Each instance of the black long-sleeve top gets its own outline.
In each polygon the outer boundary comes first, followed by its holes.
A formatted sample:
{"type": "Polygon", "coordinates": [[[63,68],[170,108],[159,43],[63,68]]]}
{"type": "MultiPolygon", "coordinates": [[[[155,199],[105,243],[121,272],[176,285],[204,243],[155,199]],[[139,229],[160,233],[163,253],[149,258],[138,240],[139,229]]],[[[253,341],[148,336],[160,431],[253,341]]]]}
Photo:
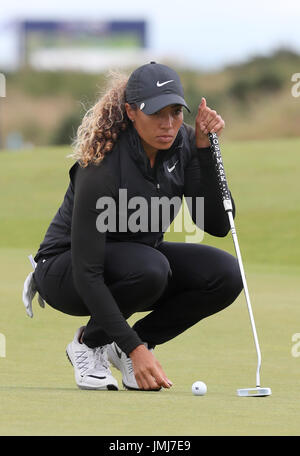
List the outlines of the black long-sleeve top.
{"type": "MultiPolygon", "coordinates": [[[[134,330],[129,326],[104,280],[104,263],[106,242],[118,242],[127,241],[144,243],[156,248],[163,239],[163,233],[167,229],[160,217],[150,227],[151,215],[151,199],[164,197],[182,199],[183,196],[192,201],[190,210],[193,221],[206,232],[215,236],[225,236],[230,228],[227,216],[224,210],[216,175],[214,162],[210,148],[196,149],[194,129],[183,123],[171,148],[165,151],[158,151],[154,167],[151,168],[149,159],[144,151],[139,137],[134,127],[130,126],[120,137],[112,151],[106,155],[99,165],[91,164],[84,168],[77,162],[70,168],[70,182],[63,201],[50,225],[35,257],[35,261],[71,249],[73,277],[77,291],[92,313],[100,316],[99,324],[116,342],[127,355],[142,342],[134,330]],[[149,227],[131,231],[128,221],[138,206],[130,210],[127,203],[135,197],[143,197],[147,204],[149,227]],[[196,197],[204,197],[204,224],[196,218],[196,197]],[[97,308],[97,312],[92,311],[97,308]]],[[[170,205],[170,224],[177,212],[170,205]]]]}

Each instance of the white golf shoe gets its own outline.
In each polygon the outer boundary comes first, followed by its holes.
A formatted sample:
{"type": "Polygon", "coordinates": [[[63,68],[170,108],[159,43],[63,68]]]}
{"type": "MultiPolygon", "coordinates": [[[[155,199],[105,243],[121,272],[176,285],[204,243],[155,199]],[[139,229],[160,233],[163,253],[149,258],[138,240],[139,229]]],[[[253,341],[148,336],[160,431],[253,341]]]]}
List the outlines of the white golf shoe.
{"type": "MultiPolygon", "coordinates": [[[[107,346],[107,352],[108,358],[112,365],[119,370],[122,374],[122,382],[124,387],[129,390],[142,390],[139,387],[135,378],[131,358],[124,353],[115,342],[107,346]]],[[[147,342],[143,344],[148,348],[147,342]]],[[[153,390],[154,391],[159,391],[161,388],[153,390]]],[[[154,351],[151,348],[150,351],[154,351]]]]}
{"type": "Polygon", "coordinates": [[[111,373],[107,356],[107,346],[105,346],[94,348],[90,348],[83,343],[79,342],[80,337],[84,328],[85,327],[80,327],[76,333],[72,342],[68,344],[66,351],[67,356],[74,368],[75,374],[75,381],[80,389],[101,390],[118,390],[118,383],[111,373]]]}

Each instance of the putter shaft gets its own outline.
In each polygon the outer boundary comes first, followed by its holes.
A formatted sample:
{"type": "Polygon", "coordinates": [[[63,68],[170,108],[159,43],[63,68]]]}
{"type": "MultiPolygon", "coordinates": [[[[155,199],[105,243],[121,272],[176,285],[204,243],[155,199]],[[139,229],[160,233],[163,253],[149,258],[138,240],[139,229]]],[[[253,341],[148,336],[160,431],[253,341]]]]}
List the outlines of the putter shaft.
{"type": "Polygon", "coordinates": [[[240,271],[247,305],[256,349],[257,356],[256,385],[259,389],[260,385],[261,351],[260,350],[257,334],[251,303],[244,269],[240,250],[233,217],[233,207],[227,181],[224,167],[221,152],[217,133],[209,133],[208,135],[213,153],[215,162],[217,177],[222,197],[224,208],[228,215],[231,231],[235,249],[240,271]]]}
{"type": "MultiPolygon", "coordinates": [[[[253,313],[247,283],[244,269],[240,250],[237,236],[234,222],[233,215],[231,210],[227,210],[230,226],[232,236],[236,253],[237,258],[241,274],[244,290],[247,305],[254,338],[255,345],[257,354],[257,361],[256,382],[256,386],[260,388],[260,377],[261,357],[261,353],[257,335],[257,333],[253,313]]],[[[225,206],[225,199],[224,201],[224,208],[225,206]]],[[[227,207],[228,207],[228,202],[226,203],[227,207]]]]}

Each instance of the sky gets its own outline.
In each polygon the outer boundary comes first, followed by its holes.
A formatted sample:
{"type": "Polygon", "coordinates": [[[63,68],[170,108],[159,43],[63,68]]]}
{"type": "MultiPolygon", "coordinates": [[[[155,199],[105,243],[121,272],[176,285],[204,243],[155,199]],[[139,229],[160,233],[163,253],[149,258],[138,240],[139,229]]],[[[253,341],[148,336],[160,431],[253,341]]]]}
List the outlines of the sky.
{"type": "Polygon", "coordinates": [[[16,53],[16,45],[14,36],[6,24],[17,19],[57,19],[66,20],[70,19],[103,20],[133,19],[146,20],[148,24],[148,46],[157,53],[185,60],[189,65],[205,69],[219,68],[225,65],[244,61],[255,55],[268,55],[280,47],[288,47],[300,53],[300,0],[253,0],[246,2],[234,0],[125,0],[85,0],[81,3],[70,0],[52,0],[46,3],[39,0],[9,0],[1,3],[0,20],[0,64],[12,62],[16,53]]]}

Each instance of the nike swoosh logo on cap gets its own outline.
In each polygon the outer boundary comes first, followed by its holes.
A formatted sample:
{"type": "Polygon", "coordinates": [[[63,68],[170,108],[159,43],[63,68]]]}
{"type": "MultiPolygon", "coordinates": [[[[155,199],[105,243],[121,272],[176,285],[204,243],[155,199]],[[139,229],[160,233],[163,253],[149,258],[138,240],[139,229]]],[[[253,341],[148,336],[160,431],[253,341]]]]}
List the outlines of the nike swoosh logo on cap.
{"type": "Polygon", "coordinates": [[[166,81],[161,83],[158,81],[157,82],[157,87],[161,87],[171,82],[174,82],[174,80],[168,80],[170,81],[166,81]]]}

